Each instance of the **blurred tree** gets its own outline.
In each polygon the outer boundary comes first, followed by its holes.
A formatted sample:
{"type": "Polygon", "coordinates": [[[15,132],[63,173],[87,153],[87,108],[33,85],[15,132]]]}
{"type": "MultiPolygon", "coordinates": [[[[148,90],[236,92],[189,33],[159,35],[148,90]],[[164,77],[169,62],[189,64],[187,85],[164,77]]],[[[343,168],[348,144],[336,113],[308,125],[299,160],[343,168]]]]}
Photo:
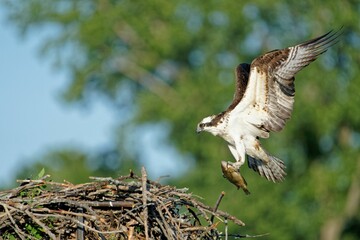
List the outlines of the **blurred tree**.
{"type": "MultiPolygon", "coordinates": [[[[6,0],[2,2],[9,12],[9,21],[25,34],[31,34],[35,28],[52,28],[51,35],[44,42],[42,51],[51,57],[56,65],[70,73],[71,80],[63,98],[70,103],[88,104],[99,96],[105,96],[119,114],[119,125],[113,147],[108,148],[110,153],[116,154],[120,162],[126,162],[147,159],[138,144],[143,132],[132,134],[144,126],[163,124],[164,128],[169,129],[168,141],[163,143],[177,147],[187,165],[193,158],[196,163],[180,178],[171,180],[180,187],[185,186],[198,195],[205,196],[208,203],[214,202],[220,192],[225,189],[227,194],[221,206],[224,210],[237,213],[248,225],[243,229],[230,229],[234,232],[260,233],[271,232],[270,239],[311,239],[328,237],[350,239],[357,239],[360,219],[360,208],[352,208],[355,212],[351,214],[345,213],[350,205],[359,202],[359,185],[351,184],[359,178],[358,170],[360,138],[360,80],[359,67],[360,61],[359,2],[348,0],[341,1],[341,10],[337,1],[275,1],[270,5],[264,1],[254,1],[250,3],[235,1],[153,1],[101,0],[78,1],[6,0]],[[278,184],[269,183],[249,170],[243,170],[252,194],[246,197],[221,177],[220,160],[232,159],[223,140],[205,134],[200,136],[194,134],[197,122],[204,116],[222,111],[230,102],[233,91],[233,69],[239,62],[249,62],[258,55],[275,48],[283,48],[322,34],[334,28],[344,25],[344,34],[339,43],[296,77],[297,93],[294,114],[282,133],[275,134],[263,144],[273,153],[286,161],[288,176],[284,183],[278,184]],[[333,230],[333,219],[342,219],[336,222],[337,230],[333,230]]],[[[58,153],[45,158],[46,162],[53,158],[90,159],[83,153],[58,153]]],[[[106,158],[98,158],[99,166],[105,166],[106,158]]],[[[114,164],[120,169],[127,171],[122,164],[114,164]]],[[[70,168],[64,168],[64,173],[70,168]]]]}

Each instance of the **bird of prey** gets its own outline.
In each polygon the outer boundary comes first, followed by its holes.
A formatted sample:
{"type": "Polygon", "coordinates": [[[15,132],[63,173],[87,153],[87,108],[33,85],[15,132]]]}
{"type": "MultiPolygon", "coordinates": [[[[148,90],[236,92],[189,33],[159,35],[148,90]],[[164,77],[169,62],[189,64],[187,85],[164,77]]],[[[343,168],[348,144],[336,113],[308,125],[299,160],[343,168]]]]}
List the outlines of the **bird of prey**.
{"type": "Polygon", "coordinates": [[[254,59],[251,64],[243,63],[237,66],[235,70],[236,84],[236,89],[233,100],[229,107],[224,111],[216,115],[212,115],[204,118],[197,126],[197,132],[205,131],[221,137],[227,142],[230,150],[236,161],[235,163],[228,162],[227,166],[222,162],[222,166],[225,177],[246,192],[246,181],[241,177],[239,169],[245,162],[245,157],[247,154],[248,164],[249,167],[270,181],[277,182],[282,181],[286,175],[284,162],[268,153],[260,144],[259,138],[268,138],[270,132],[280,132],[284,127],[286,122],[291,116],[293,108],[295,92],[294,81],[295,74],[315,60],[330,47],[337,42],[338,37],[342,34],[341,29],[338,31],[331,31],[321,36],[294,46],[278,50],[271,51],[254,59]],[[241,180],[241,184],[235,184],[237,178],[241,180]],[[235,175],[233,171],[234,167],[238,170],[235,175]],[[225,171],[231,171],[231,174],[225,171]]]}

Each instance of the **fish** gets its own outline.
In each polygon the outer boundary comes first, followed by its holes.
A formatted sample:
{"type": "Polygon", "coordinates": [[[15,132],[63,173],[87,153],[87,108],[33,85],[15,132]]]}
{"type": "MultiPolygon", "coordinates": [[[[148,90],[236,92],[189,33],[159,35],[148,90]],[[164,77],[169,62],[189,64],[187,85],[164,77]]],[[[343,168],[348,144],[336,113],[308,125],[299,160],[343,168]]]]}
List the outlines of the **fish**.
{"type": "Polygon", "coordinates": [[[247,187],[247,183],[245,179],[240,173],[234,165],[230,162],[222,161],[221,163],[221,167],[223,174],[224,177],[233,184],[239,189],[241,188],[245,193],[247,195],[251,194],[247,187]]]}

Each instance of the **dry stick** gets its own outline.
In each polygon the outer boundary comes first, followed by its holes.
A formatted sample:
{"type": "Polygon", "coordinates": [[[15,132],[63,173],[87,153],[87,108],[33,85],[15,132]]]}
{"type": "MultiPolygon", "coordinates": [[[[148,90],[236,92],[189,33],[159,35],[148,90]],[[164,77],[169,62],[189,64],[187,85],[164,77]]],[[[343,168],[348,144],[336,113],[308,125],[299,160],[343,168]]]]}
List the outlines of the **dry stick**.
{"type": "MultiPolygon", "coordinates": [[[[176,223],[173,218],[171,213],[169,211],[168,207],[165,205],[164,205],[162,201],[159,201],[160,204],[164,209],[168,215],[170,219],[170,220],[174,226],[175,224],[178,229],[178,232],[182,232],[181,231],[178,227],[178,225],[176,225],[176,223]]],[[[176,234],[175,235],[176,237],[176,234]]]]}
{"type": "Polygon", "coordinates": [[[61,214],[72,215],[78,217],[84,217],[88,218],[92,220],[97,220],[98,217],[97,216],[89,215],[85,213],[80,213],[64,210],[54,210],[46,208],[40,208],[36,209],[32,209],[33,214],[34,213],[41,214],[44,212],[48,213],[61,214]]]}
{"type": "Polygon", "coordinates": [[[97,181],[113,181],[114,179],[110,177],[101,177],[89,176],[89,179],[97,181]]]}
{"type": "Polygon", "coordinates": [[[201,210],[201,209],[214,214],[217,217],[221,217],[226,218],[230,220],[236,224],[240,226],[245,226],[245,223],[235,217],[231,215],[226,212],[219,210],[217,212],[213,212],[211,208],[212,207],[207,206],[200,202],[193,200],[193,204],[194,202],[198,207],[199,210],[201,210]]]}
{"type": "MultiPolygon", "coordinates": [[[[208,235],[211,231],[216,229],[216,224],[214,224],[210,226],[197,226],[185,228],[184,231],[191,231],[189,232],[196,231],[200,231],[203,232],[199,235],[198,235],[197,239],[204,239],[204,236],[208,235]]],[[[218,239],[218,235],[217,238],[215,239],[218,239]]]]}
{"type": "MultiPolygon", "coordinates": [[[[221,201],[225,194],[225,193],[226,192],[222,191],[219,197],[220,198],[218,198],[213,211],[216,212],[217,212],[219,206],[221,201]]],[[[214,217],[214,213],[211,217],[211,223],[213,223],[214,217]]]]}
{"type": "MultiPolygon", "coordinates": [[[[222,191],[216,202],[213,212],[216,213],[217,211],[221,201],[225,194],[225,193],[226,192],[222,191]]],[[[210,224],[213,224],[214,223],[214,219],[215,215],[213,213],[210,220],[210,224]]],[[[216,233],[217,239],[218,237],[218,233],[213,229],[211,230],[215,235],[216,233]]]]}
{"type": "MultiPolygon", "coordinates": [[[[193,200],[190,199],[191,204],[188,205],[193,206],[198,210],[199,210],[202,215],[207,222],[209,222],[210,221],[205,211],[204,212],[204,208],[201,207],[197,201],[193,200]]],[[[211,213],[213,212],[212,209],[209,206],[209,209],[211,209],[210,211],[207,211],[211,213]]]]}
{"type": "MultiPolygon", "coordinates": [[[[138,223],[143,224],[144,224],[142,219],[141,218],[137,216],[133,213],[130,211],[125,209],[126,213],[133,217],[137,222],[138,220],[138,223]]],[[[122,220],[120,217],[119,221],[122,220]]]]}
{"type": "Polygon", "coordinates": [[[228,240],[228,223],[227,225],[228,221],[227,223],[227,218],[224,219],[225,227],[225,240],[228,240]]]}
{"type": "MultiPolygon", "coordinates": [[[[0,215],[0,223],[2,223],[4,221],[6,221],[1,219],[1,218],[5,218],[5,220],[8,215],[6,212],[0,215]]],[[[10,214],[11,216],[12,212],[18,211],[18,209],[14,208],[12,210],[8,211],[10,214]]],[[[9,207],[12,205],[5,204],[8,205],[9,207]]]]}
{"type": "MultiPolygon", "coordinates": [[[[215,234],[216,232],[218,223],[214,224],[209,225],[211,226],[203,226],[205,227],[203,232],[201,234],[199,238],[202,239],[203,239],[203,236],[208,235],[208,236],[212,236],[212,234],[215,230],[215,234]]],[[[220,238],[219,237],[217,233],[216,235],[216,239],[220,238]]],[[[214,237],[215,239],[215,236],[214,237]]]]}
{"type": "Polygon", "coordinates": [[[69,206],[77,207],[86,209],[88,211],[90,207],[87,204],[87,202],[79,202],[79,201],[59,198],[57,199],[50,199],[52,200],[46,199],[38,199],[38,205],[46,205],[52,203],[60,203],[67,204],[69,206]]]}
{"type": "Polygon", "coordinates": [[[15,228],[14,230],[17,234],[22,240],[26,240],[25,239],[22,235],[26,235],[25,233],[21,231],[12,217],[6,205],[7,204],[4,204],[0,202],[0,206],[1,204],[2,206],[9,217],[10,221],[11,221],[15,228]]]}
{"type": "Polygon", "coordinates": [[[87,202],[81,201],[78,203],[82,204],[86,204],[90,207],[99,208],[132,208],[135,204],[134,202],[130,201],[109,201],[105,202],[95,201],[87,202]]]}
{"type": "Polygon", "coordinates": [[[26,183],[26,184],[20,187],[14,188],[17,189],[26,186],[26,187],[33,186],[37,184],[45,184],[43,183],[54,185],[58,185],[62,186],[63,185],[68,185],[63,183],[49,182],[45,181],[45,179],[50,177],[50,175],[46,175],[40,179],[28,179],[20,180],[16,180],[16,182],[21,183],[26,183]]]}
{"type": "MultiPolygon", "coordinates": [[[[76,235],[76,239],[79,240],[84,240],[84,234],[85,230],[83,226],[78,224],[77,226],[76,235]]],[[[79,222],[80,222],[84,224],[84,217],[82,216],[78,216],[77,218],[79,222]]],[[[83,208],[78,208],[79,213],[83,213],[83,208]]]]}
{"type": "Polygon", "coordinates": [[[128,240],[129,240],[133,239],[134,227],[130,227],[129,230],[128,236],[128,240]]]}
{"type": "Polygon", "coordinates": [[[56,240],[56,236],[49,230],[45,224],[44,224],[37,218],[27,209],[26,211],[25,209],[25,212],[35,223],[39,225],[42,229],[51,239],[56,240]]]}
{"type": "Polygon", "coordinates": [[[39,184],[40,185],[44,185],[46,183],[45,179],[50,177],[50,175],[46,175],[41,178],[36,180],[27,179],[23,180],[17,180],[17,182],[21,183],[25,183],[25,185],[21,186],[20,186],[17,188],[13,190],[21,189],[22,190],[30,187],[30,188],[34,187],[38,187],[33,185],[39,184]]]}
{"type": "MultiPolygon", "coordinates": [[[[114,179],[110,177],[104,177],[106,178],[98,177],[88,177],[91,179],[96,181],[100,183],[103,182],[107,182],[109,186],[110,185],[113,184],[118,190],[134,192],[138,192],[141,193],[141,183],[133,182],[124,182],[118,179],[114,179]]],[[[126,177],[122,177],[120,178],[124,180],[127,179],[135,179],[140,181],[141,179],[137,177],[132,177],[128,176],[126,177]]]]}
{"type": "Polygon", "coordinates": [[[219,217],[220,216],[224,218],[226,218],[230,220],[236,224],[240,226],[245,226],[245,223],[233,216],[225,212],[219,210],[214,214],[217,215],[217,213],[219,217]]]}
{"type": "Polygon", "coordinates": [[[161,222],[157,217],[155,220],[158,224],[160,228],[163,232],[167,240],[168,239],[172,239],[172,236],[170,235],[168,235],[167,229],[165,229],[163,225],[164,223],[165,222],[161,222]]]}
{"type": "Polygon", "coordinates": [[[71,217],[64,216],[56,214],[35,214],[34,212],[34,215],[42,216],[47,217],[61,218],[64,219],[69,220],[75,223],[76,224],[84,226],[87,229],[94,232],[104,234],[112,234],[116,233],[123,232],[123,230],[105,231],[100,231],[81,222],[71,217]]]}
{"type": "Polygon", "coordinates": [[[8,199],[12,198],[16,196],[18,196],[19,193],[25,190],[26,190],[41,186],[42,185],[44,185],[44,180],[23,180],[22,182],[28,183],[25,185],[23,185],[11,190],[7,195],[6,198],[8,199]]]}
{"type": "MultiPolygon", "coordinates": [[[[168,238],[166,239],[173,239],[174,234],[175,235],[173,231],[166,220],[162,213],[161,208],[160,210],[158,206],[156,206],[157,211],[158,211],[161,218],[162,222],[165,226],[166,231],[163,233],[168,234],[170,235],[166,237],[168,238]]],[[[161,227],[162,228],[161,224],[159,224],[161,227]]]]}
{"type": "Polygon", "coordinates": [[[228,236],[236,238],[256,238],[270,235],[269,233],[265,233],[265,234],[252,235],[244,234],[246,235],[236,234],[229,234],[228,236]]]}
{"type": "MultiPolygon", "coordinates": [[[[201,225],[201,223],[195,212],[190,208],[191,207],[187,205],[186,207],[187,209],[192,215],[198,224],[201,225]]],[[[194,223],[195,225],[195,222],[194,223]]]]}
{"type": "Polygon", "coordinates": [[[144,217],[144,223],[145,235],[145,239],[147,240],[149,239],[148,226],[148,215],[147,198],[147,194],[146,196],[147,188],[146,190],[147,184],[147,175],[146,171],[144,167],[143,166],[141,170],[142,178],[142,197],[144,212],[143,211],[144,217]]]}
{"type": "Polygon", "coordinates": [[[182,230],[185,231],[190,231],[188,232],[195,231],[202,231],[207,232],[211,229],[212,229],[211,227],[203,226],[195,226],[191,227],[188,227],[182,230]]]}
{"type": "Polygon", "coordinates": [[[45,179],[50,177],[50,175],[46,175],[42,177],[42,178],[34,180],[29,179],[21,180],[16,180],[17,182],[24,183],[30,183],[26,185],[37,183],[44,183],[44,181],[45,179]]]}

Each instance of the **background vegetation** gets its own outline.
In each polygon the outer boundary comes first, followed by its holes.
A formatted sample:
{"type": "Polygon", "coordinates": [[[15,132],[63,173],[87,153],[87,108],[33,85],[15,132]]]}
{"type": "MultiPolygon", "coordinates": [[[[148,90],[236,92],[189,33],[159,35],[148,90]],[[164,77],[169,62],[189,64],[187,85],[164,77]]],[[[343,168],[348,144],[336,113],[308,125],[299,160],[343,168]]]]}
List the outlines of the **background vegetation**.
{"type": "Polygon", "coordinates": [[[35,173],[45,166],[46,172],[59,180],[64,179],[75,182],[85,182],[89,175],[108,175],[115,176],[127,173],[129,168],[136,169],[149,159],[136,143],[145,131],[161,131],[166,136],[161,144],[175,147],[181,155],[182,162],[175,166],[187,171],[167,180],[179,187],[188,187],[193,193],[204,197],[206,203],[214,203],[222,189],[227,193],[220,207],[244,220],[248,226],[242,229],[232,228],[231,232],[252,234],[271,233],[266,239],[358,239],[360,226],[359,200],[360,196],[360,96],[360,53],[360,2],[351,0],[335,1],[274,1],[270,4],[265,1],[176,1],[156,0],[152,1],[104,0],[73,1],[5,0],[1,4],[9,10],[9,22],[26,36],[42,29],[51,29],[53,34],[43,42],[41,52],[60,69],[67,71],[70,79],[68,87],[63,93],[63,99],[70,104],[90,104],[100,98],[105,98],[118,115],[118,125],[108,148],[94,156],[76,149],[60,149],[38,157],[40,161],[31,167],[35,173]],[[250,61],[260,54],[273,49],[286,47],[319,35],[344,26],[342,41],[297,75],[297,93],[294,113],[283,132],[274,134],[263,143],[268,150],[286,162],[288,175],[284,183],[278,184],[269,183],[250,170],[244,168],[243,173],[249,184],[251,195],[247,196],[221,177],[220,160],[233,160],[223,140],[205,134],[195,135],[196,123],[205,116],[222,111],[230,102],[234,90],[233,69],[238,63],[250,61]]]}

